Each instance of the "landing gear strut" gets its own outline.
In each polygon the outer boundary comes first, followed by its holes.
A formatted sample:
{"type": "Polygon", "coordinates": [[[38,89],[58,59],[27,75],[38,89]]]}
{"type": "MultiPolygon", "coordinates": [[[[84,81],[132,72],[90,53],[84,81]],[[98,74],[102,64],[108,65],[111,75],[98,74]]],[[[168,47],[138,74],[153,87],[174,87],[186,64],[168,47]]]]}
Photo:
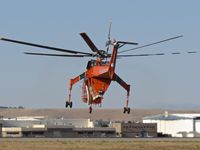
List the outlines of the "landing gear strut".
{"type": "Polygon", "coordinates": [[[129,93],[128,91],[127,96],[126,105],[125,105],[123,113],[126,114],[124,113],[130,114],[130,107],[128,107],[129,101],[129,93]]]}
{"type": "Polygon", "coordinates": [[[72,102],[73,101],[66,101],[66,108],[68,108],[68,105],[71,109],[73,104],[72,102]]]}

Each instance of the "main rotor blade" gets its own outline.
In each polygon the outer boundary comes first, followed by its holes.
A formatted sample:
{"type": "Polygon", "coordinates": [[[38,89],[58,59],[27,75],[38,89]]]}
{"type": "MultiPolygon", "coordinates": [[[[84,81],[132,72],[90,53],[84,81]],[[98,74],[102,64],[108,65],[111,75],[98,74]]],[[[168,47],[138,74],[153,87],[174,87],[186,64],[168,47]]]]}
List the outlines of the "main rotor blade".
{"type": "Polygon", "coordinates": [[[117,53],[122,53],[126,52],[131,51],[142,48],[154,45],[165,42],[179,38],[183,37],[183,35],[179,35],[181,36],[178,36],[170,38],[156,42],[148,44],[141,46],[130,49],[124,50],[117,53]]]}
{"type": "Polygon", "coordinates": [[[83,52],[77,51],[65,49],[53,47],[42,45],[31,43],[26,42],[22,41],[15,40],[11,39],[4,38],[0,38],[0,40],[1,40],[14,43],[26,45],[36,47],[48,49],[56,51],[69,53],[78,54],[83,54],[92,55],[94,54],[83,52]]]}
{"type": "Polygon", "coordinates": [[[102,55],[100,51],[98,49],[89,37],[85,32],[80,33],[81,36],[85,41],[92,51],[98,53],[100,55],[102,55]]]}
{"type": "Polygon", "coordinates": [[[154,54],[142,54],[128,55],[118,55],[116,56],[121,58],[122,57],[132,57],[145,56],[159,56],[160,55],[161,56],[166,54],[164,53],[156,53],[154,54]]]}
{"type": "Polygon", "coordinates": [[[30,55],[34,55],[47,56],[51,56],[64,57],[93,57],[90,55],[74,55],[60,54],[54,54],[40,53],[36,53],[24,52],[24,54],[30,55]]]}
{"type": "MultiPolygon", "coordinates": [[[[155,53],[153,54],[141,54],[127,55],[117,55],[118,58],[125,57],[134,57],[147,56],[159,56],[168,55],[164,53],[155,53]]],[[[176,55],[182,54],[184,53],[177,52],[171,52],[173,53],[169,53],[167,54],[176,55]]],[[[196,51],[187,51],[189,52],[185,52],[185,53],[190,54],[199,53],[196,51]]]]}

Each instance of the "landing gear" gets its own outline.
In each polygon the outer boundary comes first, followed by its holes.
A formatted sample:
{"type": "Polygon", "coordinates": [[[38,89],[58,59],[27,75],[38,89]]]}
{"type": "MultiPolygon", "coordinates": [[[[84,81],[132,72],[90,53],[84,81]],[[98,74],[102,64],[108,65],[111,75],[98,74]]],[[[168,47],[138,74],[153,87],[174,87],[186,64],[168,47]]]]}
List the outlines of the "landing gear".
{"type": "Polygon", "coordinates": [[[71,101],[66,101],[66,108],[68,108],[68,105],[71,109],[73,104],[71,101]]]}
{"type": "Polygon", "coordinates": [[[130,114],[130,107],[124,107],[124,109],[123,113],[126,114],[124,113],[130,114]]]}
{"type": "Polygon", "coordinates": [[[124,113],[130,114],[130,107],[128,107],[129,101],[129,94],[128,92],[127,97],[126,104],[125,105],[123,113],[126,114],[124,113]]]}
{"type": "Polygon", "coordinates": [[[89,108],[89,112],[91,115],[92,111],[92,106],[90,106],[89,108]]]}
{"type": "Polygon", "coordinates": [[[72,108],[72,104],[74,103],[70,102],[69,104],[70,108],[72,108]]]}

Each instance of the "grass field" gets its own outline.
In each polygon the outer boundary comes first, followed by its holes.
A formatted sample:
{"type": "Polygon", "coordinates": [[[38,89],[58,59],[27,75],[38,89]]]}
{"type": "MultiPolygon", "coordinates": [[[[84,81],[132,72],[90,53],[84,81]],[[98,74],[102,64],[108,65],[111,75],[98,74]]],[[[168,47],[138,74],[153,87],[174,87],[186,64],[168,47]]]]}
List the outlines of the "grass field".
{"type": "Polygon", "coordinates": [[[159,140],[161,141],[155,140],[157,141],[151,140],[115,140],[92,140],[22,140],[24,139],[18,140],[6,140],[6,139],[0,141],[0,150],[80,150],[132,150],[200,150],[200,141],[190,140],[183,141],[179,140],[173,140],[165,141],[159,140]]]}

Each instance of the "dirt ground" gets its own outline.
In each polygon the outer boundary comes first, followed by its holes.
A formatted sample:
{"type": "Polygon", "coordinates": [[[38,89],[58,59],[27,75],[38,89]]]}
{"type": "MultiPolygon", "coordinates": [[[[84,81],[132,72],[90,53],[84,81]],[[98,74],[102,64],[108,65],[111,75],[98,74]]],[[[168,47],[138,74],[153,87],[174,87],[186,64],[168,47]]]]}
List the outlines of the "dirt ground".
{"type": "Polygon", "coordinates": [[[167,140],[162,140],[154,139],[150,140],[140,139],[135,140],[135,139],[122,140],[118,139],[117,140],[113,139],[109,140],[110,139],[77,139],[73,140],[65,139],[45,139],[39,140],[41,139],[36,140],[32,139],[19,139],[15,140],[9,139],[2,139],[4,140],[0,140],[0,150],[53,150],[80,150],[78,149],[85,150],[199,150],[200,148],[200,141],[195,139],[187,140],[180,140],[182,139],[176,140],[171,139],[167,140]]]}

